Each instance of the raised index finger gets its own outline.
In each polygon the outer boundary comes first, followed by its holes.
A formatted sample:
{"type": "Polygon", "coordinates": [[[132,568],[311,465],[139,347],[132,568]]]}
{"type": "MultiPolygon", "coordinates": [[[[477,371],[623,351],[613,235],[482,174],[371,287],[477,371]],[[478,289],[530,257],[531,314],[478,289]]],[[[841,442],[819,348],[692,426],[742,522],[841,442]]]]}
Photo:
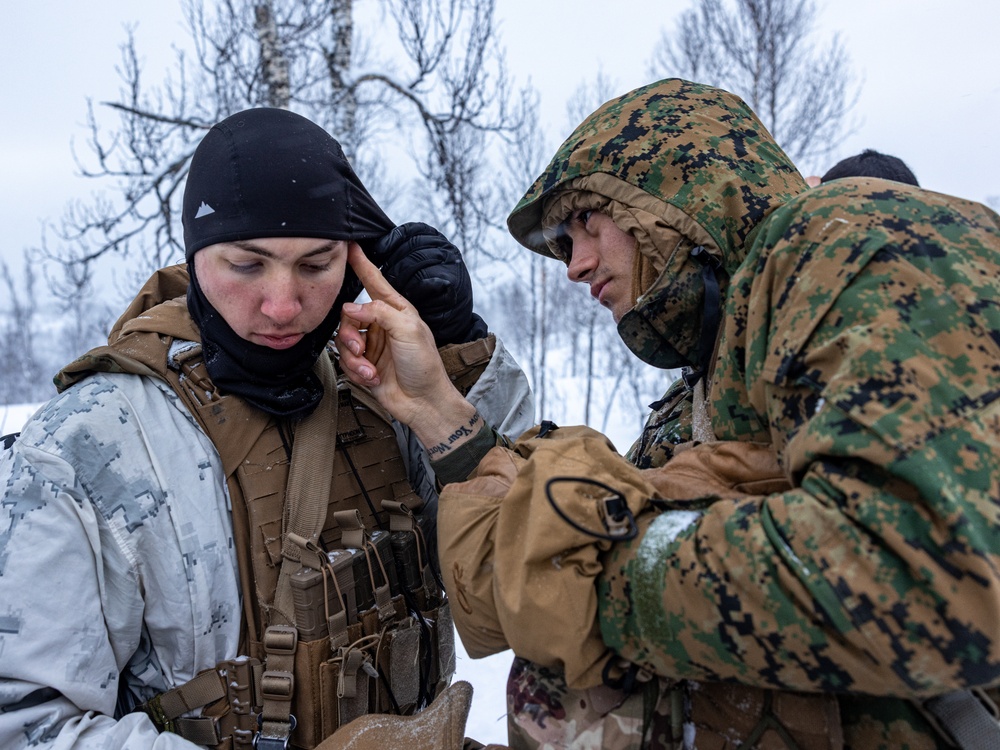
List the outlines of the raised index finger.
{"type": "Polygon", "coordinates": [[[349,244],[348,255],[348,262],[357,275],[372,300],[382,300],[398,309],[404,309],[408,304],[404,297],[395,290],[384,277],[379,270],[366,256],[358,244],[353,242],[349,244]]]}

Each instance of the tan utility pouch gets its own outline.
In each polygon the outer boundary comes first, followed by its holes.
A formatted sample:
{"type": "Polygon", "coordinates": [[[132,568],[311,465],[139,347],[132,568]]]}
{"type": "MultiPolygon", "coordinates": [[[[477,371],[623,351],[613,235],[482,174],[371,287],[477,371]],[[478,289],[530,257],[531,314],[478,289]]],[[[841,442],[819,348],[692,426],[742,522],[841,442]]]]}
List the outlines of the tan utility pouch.
{"type": "Polygon", "coordinates": [[[430,646],[431,650],[430,656],[431,672],[429,683],[435,685],[434,694],[438,694],[449,685],[456,669],[456,662],[454,638],[454,624],[449,603],[446,599],[443,603],[433,610],[422,613],[425,620],[430,626],[431,630],[430,646]]]}
{"type": "MultiPolygon", "coordinates": [[[[328,637],[311,641],[299,641],[295,656],[295,671],[296,681],[291,712],[296,716],[297,724],[291,736],[293,745],[304,748],[313,748],[338,727],[341,708],[337,692],[340,673],[339,662],[334,666],[340,649],[332,650],[328,637]]],[[[361,625],[357,622],[347,627],[347,642],[356,643],[363,640],[361,625]]]]}
{"type": "Polygon", "coordinates": [[[497,447],[489,451],[467,482],[448,484],[440,494],[438,521],[439,556],[446,588],[456,605],[453,614],[467,652],[475,659],[510,648],[521,658],[564,671],[568,686],[581,690],[602,684],[602,670],[611,653],[601,639],[597,619],[597,591],[595,582],[602,569],[600,555],[612,542],[595,539],[591,530],[607,534],[608,509],[613,490],[634,519],[657,493],[641,472],[616,453],[605,437],[587,427],[570,427],[553,430],[546,438],[530,430],[518,440],[514,450],[497,447]]]}
{"type": "MultiPolygon", "coordinates": [[[[359,622],[348,627],[351,644],[335,649],[330,648],[328,639],[300,642],[296,654],[296,692],[293,704],[298,723],[292,737],[294,744],[306,748],[314,747],[340,726],[366,713],[413,714],[420,700],[421,675],[431,670],[428,681],[434,688],[428,700],[441,692],[447,685],[454,671],[454,639],[449,609],[446,603],[432,612],[422,613],[425,622],[409,616],[398,617],[375,634],[363,635],[366,624],[359,622]]],[[[369,626],[377,622],[373,610],[366,619],[369,626]]],[[[396,611],[405,613],[405,606],[396,611]]]]}
{"type": "Polygon", "coordinates": [[[350,647],[343,649],[321,668],[321,681],[325,702],[323,706],[324,725],[328,723],[331,731],[369,712],[369,698],[372,681],[378,676],[373,664],[374,656],[374,649],[377,639],[369,637],[361,639],[350,647]]]}
{"type": "MultiPolygon", "coordinates": [[[[337,550],[324,556],[332,562],[324,566],[314,545],[306,545],[324,572],[305,566],[292,577],[292,583],[303,582],[294,592],[300,595],[296,603],[297,614],[314,613],[301,619],[300,637],[295,654],[295,687],[292,711],[298,722],[291,736],[296,747],[312,748],[338,727],[366,712],[410,714],[445,688],[454,672],[454,632],[447,601],[435,608],[410,617],[402,595],[383,600],[382,594],[373,597],[374,604],[355,618],[353,604],[346,611],[339,603],[353,601],[354,588],[344,585],[351,570],[350,557],[365,556],[360,549],[337,550]],[[316,601],[327,603],[317,609],[316,601]]],[[[359,566],[362,581],[374,569],[365,564],[359,566]]],[[[381,578],[388,577],[383,565],[381,578]]]]}
{"type": "Polygon", "coordinates": [[[413,712],[419,699],[420,685],[420,659],[421,625],[415,618],[407,617],[390,630],[386,631],[380,640],[378,663],[384,680],[377,683],[372,694],[372,713],[397,713],[405,715],[413,712]]]}

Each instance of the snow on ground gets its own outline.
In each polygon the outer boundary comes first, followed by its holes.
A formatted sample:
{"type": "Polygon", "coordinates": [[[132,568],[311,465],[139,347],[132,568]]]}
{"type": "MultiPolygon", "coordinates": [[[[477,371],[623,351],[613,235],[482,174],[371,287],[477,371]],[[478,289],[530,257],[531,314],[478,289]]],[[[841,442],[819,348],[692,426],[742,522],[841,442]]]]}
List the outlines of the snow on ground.
{"type": "Polygon", "coordinates": [[[456,662],[457,666],[455,680],[464,680],[470,683],[474,690],[472,704],[466,728],[466,736],[485,744],[494,743],[506,745],[507,739],[506,708],[506,687],[507,677],[514,654],[510,650],[481,659],[473,660],[466,653],[456,633],[456,662]]]}

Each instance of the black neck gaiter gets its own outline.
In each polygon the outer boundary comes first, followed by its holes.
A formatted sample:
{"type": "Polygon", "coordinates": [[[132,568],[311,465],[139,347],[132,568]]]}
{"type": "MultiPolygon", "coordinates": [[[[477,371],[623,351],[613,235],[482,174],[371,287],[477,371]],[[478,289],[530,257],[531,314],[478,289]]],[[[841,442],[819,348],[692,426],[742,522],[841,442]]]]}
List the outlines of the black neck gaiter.
{"type": "Polygon", "coordinates": [[[252,343],[238,335],[204,296],[191,261],[188,265],[190,281],[187,297],[188,310],[201,333],[203,358],[209,376],[222,393],[236,395],[265,412],[283,418],[300,419],[312,412],[323,396],[322,386],[312,367],[331,338],[339,320],[340,300],[331,310],[322,323],[291,348],[278,350],[252,343]]]}
{"type": "Polygon", "coordinates": [[[336,329],[343,301],[355,299],[362,287],[348,266],[339,297],[321,324],[290,349],[278,350],[252,343],[238,336],[203,294],[194,269],[195,252],[212,245],[273,237],[305,237],[358,242],[366,252],[395,226],[364,187],[347,160],[339,143],[316,123],[287,110],[266,107],[244,110],[225,119],[209,129],[192,156],[185,187],[182,216],[190,282],[186,304],[201,333],[204,359],[209,376],[222,393],[237,395],[268,414],[295,419],[308,415],[322,399],[322,387],[312,368],[336,329]]]}

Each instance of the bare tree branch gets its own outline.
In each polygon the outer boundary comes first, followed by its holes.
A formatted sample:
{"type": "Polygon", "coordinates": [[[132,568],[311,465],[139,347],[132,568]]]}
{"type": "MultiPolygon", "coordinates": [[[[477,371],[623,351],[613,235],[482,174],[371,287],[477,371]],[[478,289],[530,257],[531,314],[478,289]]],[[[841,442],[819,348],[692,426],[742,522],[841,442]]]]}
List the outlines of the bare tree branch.
{"type": "MultiPolygon", "coordinates": [[[[356,38],[353,0],[182,0],[191,56],[178,49],[172,69],[159,84],[147,84],[132,29],[127,32],[118,69],[122,84],[118,99],[88,106],[88,153],[83,157],[74,151],[81,174],[105,186],[91,201],[68,208],[55,235],[67,244],[61,256],[69,262],[90,264],[110,254],[142,266],[181,259],[180,202],[190,156],[206,129],[229,114],[250,107],[273,106],[297,109],[334,132],[366,180],[377,178],[382,147],[404,139],[411,144],[418,204],[432,207],[438,223],[470,255],[487,245],[485,235],[501,226],[505,207],[497,204],[487,166],[496,143],[512,138],[523,123],[519,102],[511,94],[494,24],[495,0],[380,0],[395,25],[398,49],[375,60],[357,54],[365,48],[356,38]],[[108,125],[107,112],[118,118],[108,125]]],[[[380,50],[390,36],[380,33],[380,50]]]]}

